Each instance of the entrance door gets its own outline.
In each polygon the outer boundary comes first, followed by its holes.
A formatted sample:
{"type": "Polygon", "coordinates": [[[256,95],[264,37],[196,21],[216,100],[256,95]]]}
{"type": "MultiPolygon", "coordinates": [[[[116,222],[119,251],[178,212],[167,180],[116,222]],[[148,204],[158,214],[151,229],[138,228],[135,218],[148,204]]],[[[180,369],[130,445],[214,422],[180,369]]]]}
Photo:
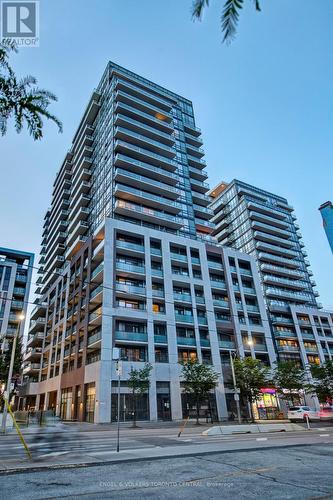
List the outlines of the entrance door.
{"type": "Polygon", "coordinates": [[[166,382],[156,381],[157,407],[157,413],[158,419],[163,420],[171,420],[171,408],[170,387],[170,383],[166,382]]]}

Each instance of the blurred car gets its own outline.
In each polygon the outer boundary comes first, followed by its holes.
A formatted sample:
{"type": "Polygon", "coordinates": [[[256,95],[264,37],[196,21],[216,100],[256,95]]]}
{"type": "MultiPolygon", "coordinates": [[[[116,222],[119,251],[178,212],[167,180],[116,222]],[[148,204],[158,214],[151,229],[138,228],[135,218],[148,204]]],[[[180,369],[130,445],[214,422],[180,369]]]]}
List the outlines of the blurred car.
{"type": "Polygon", "coordinates": [[[298,421],[306,421],[306,417],[308,417],[309,421],[318,420],[320,420],[319,412],[315,409],[308,406],[303,406],[299,405],[301,406],[294,406],[289,408],[287,417],[291,422],[298,421]]]}
{"type": "Polygon", "coordinates": [[[323,406],[319,413],[320,419],[320,420],[325,421],[333,421],[333,406],[325,406],[324,408],[323,406]]]}

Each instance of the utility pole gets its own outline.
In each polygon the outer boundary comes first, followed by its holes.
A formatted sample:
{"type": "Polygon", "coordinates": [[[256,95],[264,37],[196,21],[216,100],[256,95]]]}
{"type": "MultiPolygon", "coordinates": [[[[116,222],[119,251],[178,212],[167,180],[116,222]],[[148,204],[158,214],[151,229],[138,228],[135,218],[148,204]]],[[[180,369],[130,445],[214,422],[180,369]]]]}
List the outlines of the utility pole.
{"type": "MultiPolygon", "coordinates": [[[[14,336],[12,347],[10,364],[9,369],[5,394],[5,399],[9,402],[10,391],[14,365],[16,348],[17,340],[19,335],[21,323],[25,316],[22,311],[18,316],[18,324],[17,329],[14,336]]],[[[4,404],[2,419],[2,433],[5,434],[6,432],[7,408],[7,405],[4,404]]]]}
{"type": "Polygon", "coordinates": [[[234,366],[232,353],[233,352],[229,351],[231,367],[233,381],[234,391],[234,398],[236,403],[237,415],[238,423],[241,424],[240,401],[239,403],[239,390],[236,385],[236,380],[234,366]]]}

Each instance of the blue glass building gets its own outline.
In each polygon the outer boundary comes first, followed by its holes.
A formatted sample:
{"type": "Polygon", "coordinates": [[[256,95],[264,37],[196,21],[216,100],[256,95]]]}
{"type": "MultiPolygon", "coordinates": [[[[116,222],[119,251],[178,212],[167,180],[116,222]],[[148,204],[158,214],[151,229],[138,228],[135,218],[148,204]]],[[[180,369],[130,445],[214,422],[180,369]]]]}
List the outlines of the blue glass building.
{"type": "Polygon", "coordinates": [[[323,221],[323,225],[329,242],[332,253],[333,253],[333,207],[332,202],[328,201],[327,201],[319,207],[319,209],[321,213],[323,221]]]}

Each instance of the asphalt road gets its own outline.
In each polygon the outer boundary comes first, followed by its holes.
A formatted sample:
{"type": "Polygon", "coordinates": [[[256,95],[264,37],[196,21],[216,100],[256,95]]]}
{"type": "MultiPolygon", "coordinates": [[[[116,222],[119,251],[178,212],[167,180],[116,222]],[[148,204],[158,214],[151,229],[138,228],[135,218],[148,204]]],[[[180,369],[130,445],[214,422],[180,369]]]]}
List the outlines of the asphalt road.
{"type": "Polygon", "coordinates": [[[177,435],[179,428],[174,425],[162,427],[142,427],[138,429],[125,428],[121,429],[120,454],[116,454],[116,431],[115,427],[64,426],[61,432],[48,436],[43,428],[41,435],[42,439],[32,446],[35,435],[26,430],[25,437],[28,445],[32,450],[34,461],[29,460],[16,434],[12,433],[5,436],[0,436],[0,471],[16,468],[101,462],[156,457],[203,453],[223,450],[228,451],[279,446],[333,443],[333,427],[331,423],[314,424],[312,431],[303,431],[283,433],[279,432],[272,433],[223,436],[205,436],[201,433],[208,427],[204,426],[188,426],[179,439],[177,435]]]}
{"type": "Polygon", "coordinates": [[[202,456],[183,457],[150,461],[60,469],[51,469],[35,472],[23,472],[16,474],[2,475],[0,479],[1,497],[13,500],[69,498],[74,500],[82,497],[86,499],[170,499],[242,499],[305,499],[320,500],[333,498],[333,478],[332,474],[333,456],[333,444],[318,445],[226,453],[219,453],[202,456]]]}

